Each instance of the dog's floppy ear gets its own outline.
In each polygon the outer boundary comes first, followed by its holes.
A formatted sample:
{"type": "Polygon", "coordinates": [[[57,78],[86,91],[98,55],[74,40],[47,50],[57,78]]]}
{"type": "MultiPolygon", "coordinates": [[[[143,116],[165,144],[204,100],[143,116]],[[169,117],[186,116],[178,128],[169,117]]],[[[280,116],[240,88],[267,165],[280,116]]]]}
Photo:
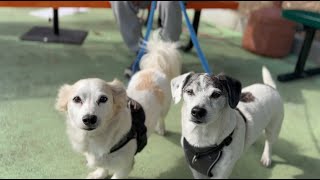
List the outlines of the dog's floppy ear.
{"type": "Polygon", "coordinates": [[[240,100],[241,90],[242,87],[241,82],[235,79],[223,74],[220,74],[216,76],[218,77],[218,78],[226,90],[228,95],[228,102],[230,107],[234,109],[238,104],[240,100]]]}
{"type": "Polygon", "coordinates": [[[171,91],[174,103],[176,104],[181,100],[182,92],[183,87],[184,87],[190,78],[194,73],[195,72],[189,72],[176,77],[171,80],[171,91]]]}
{"type": "Polygon", "coordinates": [[[108,83],[111,87],[111,88],[113,95],[113,99],[115,111],[115,114],[121,109],[127,105],[127,98],[126,89],[123,83],[118,80],[119,79],[114,79],[112,82],[108,83]]]}
{"type": "Polygon", "coordinates": [[[67,107],[68,101],[70,95],[71,89],[71,85],[67,84],[63,84],[65,85],[61,86],[58,92],[58,96],[57,97],[55,106],[56,110],[61,111],[59,112],[63,112],[67,111],[67,107]]]}

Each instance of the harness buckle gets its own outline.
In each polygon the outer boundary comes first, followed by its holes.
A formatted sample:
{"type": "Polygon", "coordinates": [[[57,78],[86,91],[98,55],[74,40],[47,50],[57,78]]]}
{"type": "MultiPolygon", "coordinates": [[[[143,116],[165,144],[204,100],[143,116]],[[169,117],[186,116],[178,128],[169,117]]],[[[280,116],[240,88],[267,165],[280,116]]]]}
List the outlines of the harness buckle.
{"type": "Polygon", "coordinates": [[[199,154],[200,153],[197,153],[193,156],[192,163],[193,164],[198,160],[199,154]]]}

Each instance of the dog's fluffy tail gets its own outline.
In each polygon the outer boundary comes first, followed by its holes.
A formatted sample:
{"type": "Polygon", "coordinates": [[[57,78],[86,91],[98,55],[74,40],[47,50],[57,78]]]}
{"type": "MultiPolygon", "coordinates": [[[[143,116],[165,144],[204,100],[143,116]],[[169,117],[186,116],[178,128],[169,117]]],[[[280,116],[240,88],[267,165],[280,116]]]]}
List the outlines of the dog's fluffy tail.
{"type": "Polygon", "coordinates": [[[146,46],[146,53],[142,58],[140,62],[140,66],[141,70],[144,69],[155,68],[165,73],[170,80],[177,76],[181,74],[181,57],[180,53],[178,49],[178,43],[171,42],[162,40],[160,36],[159,31],[155,31],[152,35],[146,46]]]}
{"type": "Polygon", "coordinates": [[[262,75],[264,84],[268,85],[276,89],[276,85],[273,79],[269,70],[264,66],[262,68],[262,75]]]}

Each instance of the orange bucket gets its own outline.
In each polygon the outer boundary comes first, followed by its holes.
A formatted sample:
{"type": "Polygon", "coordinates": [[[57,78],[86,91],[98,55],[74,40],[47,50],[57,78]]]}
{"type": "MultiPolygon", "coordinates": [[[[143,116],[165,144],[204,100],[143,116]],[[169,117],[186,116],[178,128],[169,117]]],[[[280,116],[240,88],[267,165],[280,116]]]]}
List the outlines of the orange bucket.
{"type": "Polygon", "coordinates": [[[285,19],[281,17],[281,8],[274,6],[270,7],[262,8],[252,12],[249,18],[247,26],[243,36],[242,43],[242,47],[254,53],[261,55],[275,58],[279,58],[287,56],[291,50],[294,38],[295,30],[295,23],[291,21],[285,19]]]}

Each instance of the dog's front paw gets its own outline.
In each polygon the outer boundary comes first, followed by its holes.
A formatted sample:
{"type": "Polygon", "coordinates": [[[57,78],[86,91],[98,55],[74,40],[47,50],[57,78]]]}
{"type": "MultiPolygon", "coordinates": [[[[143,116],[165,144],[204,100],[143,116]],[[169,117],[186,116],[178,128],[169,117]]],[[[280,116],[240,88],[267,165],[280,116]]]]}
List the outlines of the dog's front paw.
{"type": "Polygon", "coordinates": [[[166,130],[161,128],[157,128],[159,129],[156,129],[157,134],[162,135],[160,136],[165,136],[166,132],[166,130]]]}
{"type": "Polygon", "coordinates": [[[89,173],[89,175],[85,178],[88,179],[103,179],[107,177],[108,175],[107,171],[106,170],[102,168],[99,168],[93,172],[89,173]]]}
{"type": "Polygon", "coordinates": [[[158,121],[158,122],[155,129],[156,133],[162,136],[164,136],[166,134],[166,130],[164,122],[164,120],[160,121],[158,121]]]}
{"type": "Polygon", "coordinates": [[[266,154],[263,154],[260,161],[263,166],[268,167],[271,165],[272,161],[270,156],[266,154]]]}

